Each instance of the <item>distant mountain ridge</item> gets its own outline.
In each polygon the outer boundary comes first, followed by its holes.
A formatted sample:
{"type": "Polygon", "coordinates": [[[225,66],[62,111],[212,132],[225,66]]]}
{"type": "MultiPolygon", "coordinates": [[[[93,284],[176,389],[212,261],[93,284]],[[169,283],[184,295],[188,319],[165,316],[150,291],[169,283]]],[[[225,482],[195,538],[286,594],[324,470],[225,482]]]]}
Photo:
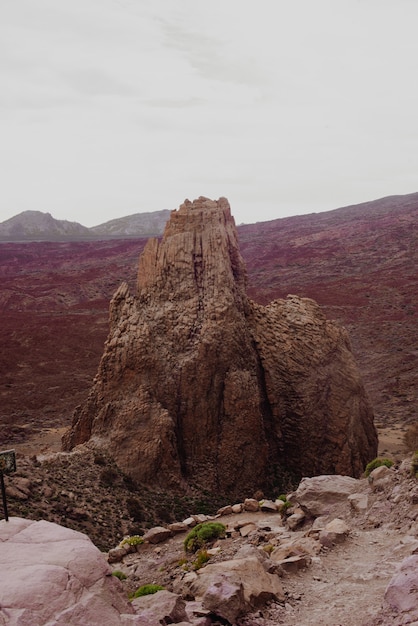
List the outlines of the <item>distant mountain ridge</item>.
{"type": "Polygon", "coordinates": [[[88,228],[76,222],[55,219],[50,213],[29,210],[21,213],[5,221],[0,223],[0,241],[16,242],[21,241],[65,241],[94,240],[120,238],[157,236],[163,233],[165,224],[169,217],[171,210],[165,210],[135,214],[106,222],[100,225],[88,228]]]}
{"type": "MultiPolygon", "coordinates": [[[[0,242],[49,241],[70,241],[145,238],[161,235],[172,211],[165,209],[152,212],[137,213],[120,218],[114,219],[93,227],[86,227],[76,222],[54,219],[51,214],[38,211],[25,211],[5,221],[0,223],[0,242]]],[[[328,228],[334,219],[338,221],[343,218],[350,222],[362,218],[368,221],[376,220],[389,213],[393,215],[408,208],[415,208],[418,203],[418,193],[389,196],[375,200],[322,212],[287,217],[247,224],[239,224],[239,232],[259,228],[258,224],[264,224],[266,228],[270,228],[275,224],[292,224],[299,229],[310,229],[313,215],[319,227],[321,223],[324,228],[328,228]]]]}

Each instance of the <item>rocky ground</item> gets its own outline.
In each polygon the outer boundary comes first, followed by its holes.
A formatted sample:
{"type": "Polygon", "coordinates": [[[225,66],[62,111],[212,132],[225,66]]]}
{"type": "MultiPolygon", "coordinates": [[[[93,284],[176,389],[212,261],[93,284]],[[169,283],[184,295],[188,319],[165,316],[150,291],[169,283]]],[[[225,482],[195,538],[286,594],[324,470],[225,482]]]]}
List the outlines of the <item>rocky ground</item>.
{"type": "MultiPolygon", "coordinates": [[[[418,482],[410,473],[410,461],[398,463],[371,484],[368,479],[354,480],[356,493],[367,498],[367,504],[342,504],[333,493],[320,505],[322,509],[311,509],[316,496],[306,500],[287,494],[294,504],[284,516],[278,513],[242,511],[217,518],[231,530],[225,539],[219,540],[209,563],[231,560],[244,548],[258,551],[264,559],[272,560],[271,551],[290,544],[297,547],[290,553],[304,557],[298,563],[272,568],[279,573],[285,596],[279,601],[270,601],[235,622],[243,626],[272,626],[276,624],[306,626],[385,626],[411,623],[410,614],[394,613],[385,601],[385,591],[403,559],[418,552],[418,482]],[[336,517],[345,521],[349,530],[343,541],[318,543],[318,528],[336,517]],[[297,524],[292,523],[290,515],[299,513],[299,502],[305,514],[297,524]],[[307,540],[316,539],[317,545],[305,544],[307,540]]],[[[149,532],[156,524],[165,528],[194,514],[216,513],[208,509],[209,504],[198,500],[198,493],[182,498],[133,486],[117,470],[109,477],[109,466],[86,446],[68,454],[58,453],[29,458],[20,455],[18,472],[6,479],[10,515],[49,520],[86,532],[104,552],[117,546],[124,536],[149,532]]],[[[195,555],[185,554],[183,543],[187,533],[183,531],[158,544],[146,543],[121,558],[112,558],[112,569],[126,572],[128,579],[122,583],[127,594],[143,584],[155,583],[188,597],[183,584],[185,575],[193,572],[195,555]]]]}
{"type": "MultiPolygon", "coordinates": [[[[0,367],[0,448],[16,447],[18,472],[7,479],[9,515],[46,519],[86,532],[103,552],[118,544],[124,535],[145,532],[155,524],[167,525],[192,513],[212,513],[225,502],[209,501],[196,492],[181,498],[173,494],[157,493],[134,484],[109,463],[89,449],[69,455],[59,454],[62,432],[69,426],[74,408],[85,399],[101,355],[108,328],[108,301],[122,279],[134,285],[138,258],[145,241],[111,242],[2,244],[0,251],[1,290],[0,367]]],[[[355,355],[374,406],[379,434],[379,453],[392,458],[398,465],[407,453],[402,441],[408,426],[417,421],[416,348],[417,283],[416,206],[400,208],[391,215],[345,216],[326,214],[240,227],[241,250],[248,266],[250,296],[262,303],[291,292],[316,299],[325,309],[328,317],[337,319],[349,329],[355,355]]],[[[371,497],[384,504],[374,521],[349,514],[347,521],[351,529],[346,542],[331,549],[323,549],[307,569],[282,577],[287,600],[252,615],[244,626],[283,624],[304,626],[322,624],[331,626],[408,624],[412,621],[392,621],[386,606],[380,618],[375,616],[383,603],[384,590],[401,559],[414,551],[418,532],[416,525],[415,481],[397,473],[390,493],[386,488],[371,497]],[[400,493],[393,492],[400,484],[400,493]]],[[[168,558],[151,571],[165,583],[180,573],[178,562],[182,556],[182,537],[175,537],[163,546],[147,547],[153,558],[168,558]]],[[[230,539],[231,556],[234,549],[235,537],[230,539]]]]}
{"type": "MultiPolygon", "coordinates": [[[[268,602],[255,611],[235,621],[241,626],[272,626],[279,623],[288,626],[383,626],[409,624],[418,618],[418,595],[406,585],[392,582],[403,560],[418,552],[417,497],[418,489],[416,478],[410,476],[410,461],[406,460],[396,469],[379,468],[370,478],[354,481],[350,487],[355,495],[349,496],[350,503],[339,495],[338,477],[332,487],[334,493],[327,493],[327,480],[307,479],[308,489],[300,487],[293,496],[294,508],[288,509],[284,517],[274,513],[244,511],[217,517],[229,530],[225,539],[218,540],[209,563],[247,557],[254,551],[258,553],[266,570],[280,574],[285,598],[268,602]],[[326,533],[327,521],[337,518],[345,521],[340,533],[326,533]],[[307,514],[299,524],[294,524],[295,511],[299,511],[298,502],[307,514]],[[410,598],[405,611],[405,597],[410,598]]],[[[111,558],[112,567],[125,572],[128,577],[123,583],[127,590],[148,583],[159,584],[190,599],[186,590],[195,576],[204,578],[203,567],[198,574],[192,573],[194,556],[185,557],[183,544],[185,534],[181,533],[156,545],[147,542],[118,562],[111,558]]]]}

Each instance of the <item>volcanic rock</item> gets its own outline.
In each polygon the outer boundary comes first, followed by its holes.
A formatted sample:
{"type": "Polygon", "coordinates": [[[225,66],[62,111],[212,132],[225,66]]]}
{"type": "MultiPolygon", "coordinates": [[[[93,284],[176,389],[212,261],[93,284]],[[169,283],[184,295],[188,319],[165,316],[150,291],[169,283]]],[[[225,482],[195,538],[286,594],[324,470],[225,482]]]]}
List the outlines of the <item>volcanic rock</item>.
{"type": "Polygon", "coordinates": [[[377,455],[377,439],[372,412],[351,351],[347,331],[326,318],[314,300],[293,296],[262,306],[251,302],[246,294],[246,270],[239,249],[235,224],[226,198],[212,201],[202,197],[192,203],[187,200],[172,214],[161,241],[150,239],[140,258],[136,295],[131,294],[127,284],[122,284],[112,299],[110,310],[110,331],[95,381],[86,403],[76,410],[71,428],[63,438],[64,451],[90,439],[107,450],[120,468],[138,482],[183,489],[194,484],[210,491],[237,496],[276,485],[284,474],[295,478],[321,473],[359,475],[368,461],[377,455]]]}

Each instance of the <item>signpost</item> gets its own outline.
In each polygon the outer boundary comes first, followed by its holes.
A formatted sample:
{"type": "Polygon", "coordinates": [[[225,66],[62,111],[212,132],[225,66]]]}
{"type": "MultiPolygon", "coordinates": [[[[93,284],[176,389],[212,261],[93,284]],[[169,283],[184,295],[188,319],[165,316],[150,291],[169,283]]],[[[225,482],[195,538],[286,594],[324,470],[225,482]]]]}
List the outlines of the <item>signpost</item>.
{"type": "Polygon", "coordinates": [[[2,496],[4,512],[6,523],[9,520],[8,515],[6,495],[4,480],[4,474],[9,474],[16,471],[16,459],[15,450],[8,450],[6,451],[0,452],[0,480],[2,496]]]}

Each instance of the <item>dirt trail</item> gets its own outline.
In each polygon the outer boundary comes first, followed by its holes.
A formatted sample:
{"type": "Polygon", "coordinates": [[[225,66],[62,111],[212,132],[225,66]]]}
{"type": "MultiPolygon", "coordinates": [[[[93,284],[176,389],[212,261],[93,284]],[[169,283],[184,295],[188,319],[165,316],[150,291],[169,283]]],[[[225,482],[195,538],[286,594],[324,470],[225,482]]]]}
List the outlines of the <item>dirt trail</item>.
{"type": "Polygon", "coordinates": [[[311,567],[300,574],[289,575],[282,581],[290,601],[286,604],[285,611],[276,623],[288,626],[358,626],[367,624],[381,607],[386,587],[395,572],[396,566],[404,556],[410,553],[411,547],[394,539],[394,532],[383,527],[371,530],[354,531],[345,543],[314,559],[311,567]]]}

